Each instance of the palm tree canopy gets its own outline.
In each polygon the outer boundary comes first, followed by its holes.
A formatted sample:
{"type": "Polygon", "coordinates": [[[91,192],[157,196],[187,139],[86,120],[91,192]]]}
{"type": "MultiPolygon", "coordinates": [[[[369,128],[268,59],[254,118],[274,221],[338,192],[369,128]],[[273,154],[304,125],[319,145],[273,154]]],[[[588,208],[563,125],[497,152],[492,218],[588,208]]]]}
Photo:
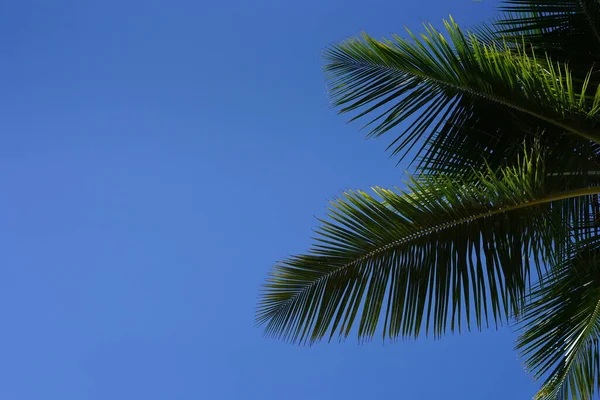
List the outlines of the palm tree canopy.
{"type": "Polygon", "coordinates": [[[425,24],[423,33],[378,40],[366,34],[331,47],[324,53],[332,103],[343,113],[353,113],[352,120],[365,119],[369,137],[388,137],[389,149],[400,160],[413,153],[415,171],[402,188],[349,191],[331,203],[327,217],[322,220],[309,252],[277,262],[263,287],[256,320],[265,325],[267,334],[294,342],[313,343],[322,339],[345,338],[354,332],[365,341],[380,333],[384,338],[415,337],[423,332],[437,337],[448,331],[500,325],[514,318],[522,332],[517,344],[529,372],[546,380],[536,398],[545,399],[593,398],[600,384],[600,290],[599,259],[600,179],[600,0],[504,0],[502,10],[506,13],[492,24],[464,32],[450,17],[443,32],[425,24]]]}

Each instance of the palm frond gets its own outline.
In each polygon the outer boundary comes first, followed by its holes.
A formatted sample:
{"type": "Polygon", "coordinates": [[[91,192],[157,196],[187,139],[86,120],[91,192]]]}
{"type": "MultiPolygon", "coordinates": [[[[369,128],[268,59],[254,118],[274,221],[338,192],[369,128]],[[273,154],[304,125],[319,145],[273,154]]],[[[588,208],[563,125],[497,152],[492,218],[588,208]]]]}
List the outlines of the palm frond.
{"type": "Polygon", "coordinates": [[[553,59],[568,62],[573,69],[584,75],[596,63],[600,62],[600,2],[593,0],[504,0],[501,9],[507,14],[497,22],[496,26],[502,36],[508,39],[523,39],[537,49],[550,55],[553,59]]]}
{"type": "Polygon", "coordinates": [[[538,378],[552,370],[552,372],[535,398],[542,400],[592,399],[600,382],[600,271],[600,236],[596,235],[573,246],[569,258],[556,268],[549,281],[535,290],[532,295],[521,322],[524,333],[520,336],[517,347],[526,359],[526,366],[538,378]]]}
{"type": "Polygon", "coordinates": [[[380,200],[364,192],[350,192],[331,204],[328,221],[323,221],[314,247],[308,254],[292,257],[276,265],[262,292],[257,314],[257,322],[265,324],[267,334],[299,342],[314,342],[328,335],[330,339],[337,333],[342,338],[348,336],[359,314],[358,336],[366,340],[374,335],[383,315],[382,335],[389,338],[416,336],[421,330],[439,336],[448,329],[460,331],[462,323],[479,327],[503,323],[509,315],[518,314],[523,302],[531,265],[536,265],[540,274],[540,263],[553,254],[565,231],[563,221],[579,221],[587,205],[574,202],[599,191],[594,186],[558,193],[548,190],[543,164],[539,156],[529,154],[515,167],[479,172],[463,180],[441,176],[427,176],[409,181],[407,190],[372,189],[380,200]]]}
{"type": "Polygon", "coordinates": [[[327,72],[331,82],[330,91],[333,104],[340,108],[340,112],[358,112],[352,120],[376,113],[367,125],[371,129],[369,135],[377,137],[413,117],[411,124],[389,144],[393,153],[404,155],[420,141],[425,143],[419,154],[424,157],[423,166],[438,170],[440,165],[472,165],[472,160],[479,160],[483,154],[501,154],[506,147],[523,141],[523,133],[504,141],[504,149],[497,148],[503,132],[510,132],[519,118],[533,118],[536,124],[553,128],[561,134],[566,132],[596,142],[600,142],[600,133],[596,132],[592,121],[600,109],[600,89],[585,84],[577,92],[572,83],[571,72],[565,64],[554,63],[525,50],[522,46],[507,46],[487,45],[471,34],[464,34],[455,22],[451,20],[445,23],[449,41],[430,25],[425,27],[426,32],[419,37],[410,33],[412,42],[395,36],[390,40],[379,41],[365,34],[359,39],[352,39],[330,48],[325,54],[327,72]]]}

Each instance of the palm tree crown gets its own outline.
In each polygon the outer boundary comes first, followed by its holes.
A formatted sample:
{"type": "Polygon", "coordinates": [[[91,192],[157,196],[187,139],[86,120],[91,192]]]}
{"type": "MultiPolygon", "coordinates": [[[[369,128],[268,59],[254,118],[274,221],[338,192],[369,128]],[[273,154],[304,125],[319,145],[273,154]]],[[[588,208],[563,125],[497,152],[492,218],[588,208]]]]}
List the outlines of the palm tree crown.
{"type": "Polygon", "coordinates": [[[267,334],[303,344],[356,332],[362,341],[381,333],[384,338],[413,337],[423,333],[437,336],[466,327],[482,328],[515,320],[521,332],[517,345],[528,370],[544,381],[536,399],[590,399],[600,391],[600,208],[597,195],[600,191],[600,11],[599,0],[504,0],[500,20],[465,31],[450,17],[441,32],[427,24],[421,33],[377,41],[366,34],[329,48],[324,55],[332,102],[342,113],[351,112],[353,120],[366,118],[370,136],[388,138],[389,150],[401,160],[410,152],[418,155],[411,161],[416,173],[401,188],[348,192],[330,204],[328,215],[321,222],[314,245],[308,252],[277,263],[263,287],[256,320],[265,326],[267,334]]]}

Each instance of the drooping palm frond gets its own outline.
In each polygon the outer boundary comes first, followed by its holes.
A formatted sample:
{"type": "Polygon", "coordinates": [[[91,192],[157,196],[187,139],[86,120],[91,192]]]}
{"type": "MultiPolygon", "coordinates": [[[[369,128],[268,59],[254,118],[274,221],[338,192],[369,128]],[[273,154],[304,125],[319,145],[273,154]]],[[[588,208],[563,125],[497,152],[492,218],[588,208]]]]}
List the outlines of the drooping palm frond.
{"type": "Polygon", "coordinates": [[[369,135],[377,137],[413,117],[407,128],[389,144],[394,153],[404,154],[421,140],[425,143],[422,167],[440,171],[444,166],[467,167],[486,154],[501,154],[508,148],[522,142],[524,133],[514,125],[520,119],[528,119],[524,125],[526,129],[531,127],[531,118],[538,126],[552,128],[547,131],[571,134],[595,142],[600,142],[600,133],[596,131],[592,120],[600,110],[600,87],[589,87],[589,79],[576,90],[570,70],[565,64],[554,63],[519,46],[486,45],[470,34],[464,34],[454,21],[445,22],[449,41],[431,26],[426,26],[426,33],[409,41],[396,37],[390,40],[378,41],[365,34],[359,39],[352,39],[330,48],[326,53],[326,69],[331,82],[330,90],[333,103],[342,112],[358,112],[352,120],[375,113],[368,125],[372,127],[369,135]],[[515,131],[509,138],[501,136],[515,131]]]}
{"type": "Polygon", "coordinates": [[[531,302],[526,308],[522,324],[524,331],[520,337],[517,346],[526,360],[526,366],[538,378],[552,370],[550,375],[535,398],[541,400],[559,400],[575,399],[590,400],[598,390],[600,381],[600,237],[597,235],[575,245],[568,259],[556,268],[549,281],[533,292],[531,302]]]}
{"type": "Polygon", "coordinates": [[[538,155],[529,155],[516,167],[496,171],[488,170],[463,180],[441,176],[427,176],[410,182],[405,192],[374,188],[379,200],[363,192],[351,192],[333,203],[328,217],[318,232],[317,243],[308,254],[292,257],[276,265],[264,288],[257,314],[257,322],[266,324],[266,333],[299,342],[314,342],[328,335],[330,339],[337,333],[342,337],[348,336],[359,314],[358,337],[367,338],[374,336],[383,314],[383,335],[391,338],[417,336],[422,329],[437,336],[449,329],[460,330],[461,322],[481,327],[490,322],[500,324],[510,315],[519,313],[527,285],[531,261],[537,265],[557,249],[565,231],[563,221],[577,221],[588,207],[586,201],[598,188],[586,187],[564,192],[555,192],[547,186],[543,165],[538,155]]]}
{"type": "MultiPolygon", "coordinates": [[[[586,74],[592,66],[600,61],[600,3],[596,0],[503,0],[501,10],[508,13],[496,23],[500,35],[508,39],[523,39],[540,51],[548,53],[553,59],[568,62],[572,68],[580,74],[586,74]]],[[[594,76],[594,82],[600,81],[600,76],[594,76]]]]}

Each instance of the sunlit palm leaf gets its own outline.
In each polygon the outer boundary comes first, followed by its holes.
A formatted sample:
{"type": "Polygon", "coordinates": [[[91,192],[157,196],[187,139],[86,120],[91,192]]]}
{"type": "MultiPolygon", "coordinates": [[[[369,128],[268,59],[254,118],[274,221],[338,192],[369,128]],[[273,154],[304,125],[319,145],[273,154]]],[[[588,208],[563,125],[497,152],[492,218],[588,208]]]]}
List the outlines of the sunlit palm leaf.
{"type": "Polygon", "coordinates": [[[374,334],[383,315],[383,335],[391,338],[418,335],[422,328],[438,336],[448,329],[460,330],[461,321],[480,327],[487,324],[489,316],[496,324],[519,312],[527,285],[530,263],[541,261],[555,249],[565,231],[557,216],[576,222],[588,206],[574,202],[577,198],[595,193],[597,188],[585,188],[564,193],[552,193],[545,184],[546,178],[539,157],[527,157],[518,167],[481,173],[464,180],[428,176],[410,182],[406,191],[396,191],[374,188],[379,200],[363,192],[351,192],[331,204],[329,218],[318,232],[317,243],[310,253],[290,258],[276,265],[265,286],[259,306],[257,321],[266,324],[266,333],[293,341],[316,341],[327,335],[348,336],[359,314],[358,337],[370,339],[374,334]]]}
{"type": "Polygon", "coordinates": [[[533,292],[531,302],[526,309],[522,324],[525,330],[518,342],[518,347],[525,358],[527,367],[539,378],[552,369],[551,374],[536,397],[543,400],[560,399],[591,399],[597,391],[600,377],[600,239],[597,235],[575,246],[569,259],[557,268],[550,281],[533,292]]]}
{"type": "MultiPolygon", "coordinates": [[[[502,149],[495,149],[502,131],[514,126],[513,120],[521,118],[533,118],[537,125],[551,127],[561,133],[566,132],[600,143],[600,133],[596,131],[592,120],[600,109],[600,90],[586,84],[576,91],[572,83],[572,76],[566,65],[549,62],[541,55],[542,63],[532,54],[519,47],[486,45],[473,36],[463,34],[454,21],[445,23],[450,41],[432,27],[426,27],[426,33],[409,41],[396,37],[390,40],[378,41],[364,34],[361,39],[353,39],[333,47],[326,52],[326,69],[331,81],[331,95],[334,105],[339,106],[342,112],[358,111],[354,119],[376,113],[368,124],[371,128],[370,135],[379,136],[412,117],[411,123],[390,145],[394,153],[405,153],[422,139],[426,144],[421,154],[425,158],[423,166],[439,170],[445,165],[463,165],[481,157],[482,153],[492,153],[502,149]]],[[[523,136],[510,139],[504,146],[510,146],[522,142],[523,136]]]]}

